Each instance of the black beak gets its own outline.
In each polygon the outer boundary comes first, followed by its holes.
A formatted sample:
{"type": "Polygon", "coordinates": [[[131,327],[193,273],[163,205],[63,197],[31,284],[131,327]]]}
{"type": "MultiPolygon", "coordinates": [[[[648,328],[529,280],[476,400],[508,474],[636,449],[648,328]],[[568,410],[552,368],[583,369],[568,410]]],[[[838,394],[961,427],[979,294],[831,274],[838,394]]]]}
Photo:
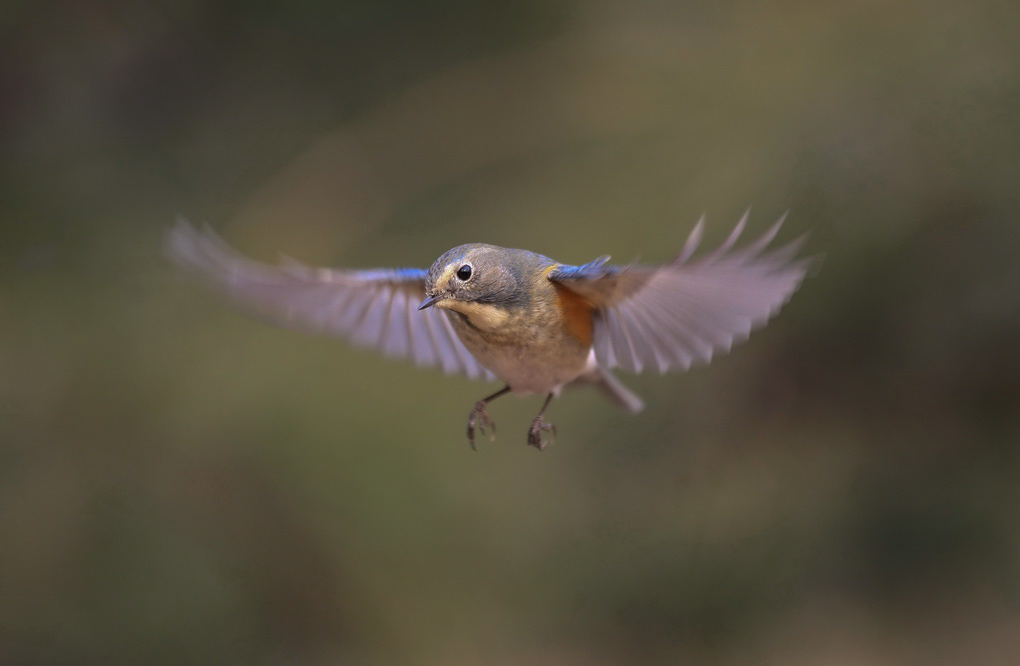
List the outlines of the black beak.
{"type": "Polygon", "coordinates": [[[429,308],[442,299],[441,295],[435,295],[427,298],[421,303],[417,309],[420,311],[429,308]]]}

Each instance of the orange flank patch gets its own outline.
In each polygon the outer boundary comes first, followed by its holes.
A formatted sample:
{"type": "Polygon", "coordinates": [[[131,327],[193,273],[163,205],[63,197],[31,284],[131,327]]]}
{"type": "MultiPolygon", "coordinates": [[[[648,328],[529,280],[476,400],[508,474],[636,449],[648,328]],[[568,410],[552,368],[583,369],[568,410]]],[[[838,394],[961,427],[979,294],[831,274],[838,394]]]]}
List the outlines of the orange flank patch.
{"type": "Polygon", "coordinates": [[[573,291],[557,283],[553,283],[557,296],[557,306],[564,316],[566,328],[568,333],[586,347],[591,345],[593,336],[593,307],[587,299],[573,291]]]}

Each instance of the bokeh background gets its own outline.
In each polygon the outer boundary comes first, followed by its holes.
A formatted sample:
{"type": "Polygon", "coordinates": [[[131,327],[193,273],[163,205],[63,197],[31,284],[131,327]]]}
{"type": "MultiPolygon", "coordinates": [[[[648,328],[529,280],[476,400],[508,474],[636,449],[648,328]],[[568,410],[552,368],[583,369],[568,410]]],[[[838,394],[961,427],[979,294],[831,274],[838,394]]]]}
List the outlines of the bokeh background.
{"type": "Polygon", "coordinates": [[[150,2],[14,0],[0,12],[0,664],[962,664],[1020,664],[1020,8],[1015,2],[597,1],[150,2]],[[539,399],[507,399],[492,406],[500,437],[472,454],[462,436],[469,406],[493,388],[250,320],[172,269],[161,255],[161,235],[179,213],[210,224],[244,252],[268,261],[283,253],[308,263],[360,267],[427,264],[452,245],[475,240],[528,248],[574,263],[612,252],[619,261],[669,259],[703,211],[709,214],[708,242],[718,242],[750,204],[753,233],[789,209],[785,239],[810,231],[807,253],[825,253],[825,263],[774,323],[710,366],[679,375],[624,377],[649,402],[645,414],[630,418],[582,389],[553,404],[558,442],[540,455],[523,438],[539,399]]]}

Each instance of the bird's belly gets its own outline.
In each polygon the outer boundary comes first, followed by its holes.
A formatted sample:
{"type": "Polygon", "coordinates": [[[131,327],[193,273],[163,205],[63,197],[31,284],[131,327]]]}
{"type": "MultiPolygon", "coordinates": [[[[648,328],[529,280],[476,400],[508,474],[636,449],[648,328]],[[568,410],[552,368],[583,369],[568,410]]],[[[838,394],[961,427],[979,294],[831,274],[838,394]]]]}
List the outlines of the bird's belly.
{"type": "Polygon", "coordinates": [[[510,333],[505,331],[487,332],[481,331],[459,317],[453,316],[454,328],[463,343],[479,362],[507,384],[514,393],[548,393],[557,391],[566,384],[576,379],[587,369],[590,347],[583,344],[565,332],[544,330],[539,333],[534,331],[510,333]]]}
{"type": "Polygon", "coordinates": [[[472,351],[483,365],[505,382],[516,393],[548,393],[557,391],[566,384],[576,379],[585,370],[587,353],[565,353],[561,350],[550,353],[541,353],[537,350],[529,349],[500,348],[481,351],[472,351]]]}

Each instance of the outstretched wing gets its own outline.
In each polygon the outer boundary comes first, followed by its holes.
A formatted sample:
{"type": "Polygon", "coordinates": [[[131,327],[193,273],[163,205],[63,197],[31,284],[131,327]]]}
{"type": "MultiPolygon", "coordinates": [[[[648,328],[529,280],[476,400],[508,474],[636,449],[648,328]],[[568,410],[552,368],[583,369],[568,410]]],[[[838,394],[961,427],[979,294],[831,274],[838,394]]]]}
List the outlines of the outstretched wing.
{"type": "Polygon", "coordinates": [[[718,250],[691,261],[703,235],[703,220],[697,224],[676,260],[659,267],[607,265],[608,256],[581,266],[562,266],[554,270],[548,277],[587,298],[596,308],[593,345],[597,361],[601,366],[636,372],[652,367],[662,372],[673,369],[688,369],[693,362],[708,362],[717,350],[728,351],[734,342],[744,341],[752,330],[764,324],[788,301],[803,279],[813,260],[794,258],[803,238],[776,249],[766,249],[781,227],[785,217],[776,222],[762,237],[743,248],[732,249],[748,221],[746,213],[718,250]]]}
{"type": "Polygon", "coordinates": [[[357,345],[376,348],[387,356],[409,358],[420,366],[439,366],[447,373],[461,372],[472,378],[495,379],[494,375],[480,365],[460,341],[443,311],[436,309],[416,310],[425,296],[424,285],[426,271],[419,269],[392,269],[349,271],[311,268],[295,263],[283,266],[269,266],[242,257],[209,229],[200,230],[180,219],[166,236],[166,252],[179,265],[210,280],[218,288],[254,312],[267,316],[280,325],[311,332],[342,336],[357,345]]]}

